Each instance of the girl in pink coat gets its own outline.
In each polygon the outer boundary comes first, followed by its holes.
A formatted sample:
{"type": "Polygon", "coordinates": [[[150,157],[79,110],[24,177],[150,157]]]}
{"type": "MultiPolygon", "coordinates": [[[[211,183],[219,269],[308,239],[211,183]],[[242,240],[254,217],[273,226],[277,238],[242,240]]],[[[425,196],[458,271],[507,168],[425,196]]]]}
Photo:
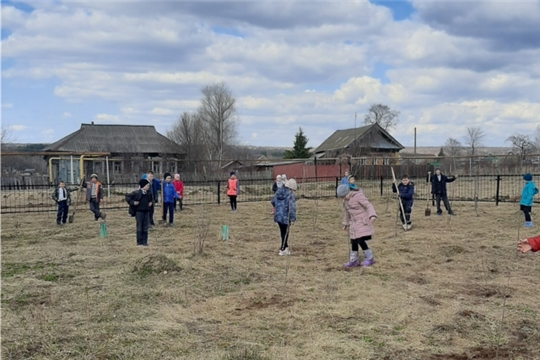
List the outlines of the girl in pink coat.
{"type": "Polygon", "coordinates": [[[338,197],[343,198],[343,206],[345,210],[345,214],[343,224],[343,231],[349,230],[352,248],[349,258],[349,261],[343,264],[344,267],[354,267],[359,265],[359,247],[362,248],[364,255],[364,260],[360,265],[365,267],[373,265],[375,261],[373,255],[366,242],[371,239],[374,231],[372,224],[377,217],[375,209],[365,196],[361,189],[351,190],[349,185],[338,185],[337,192],[338,197]]]}

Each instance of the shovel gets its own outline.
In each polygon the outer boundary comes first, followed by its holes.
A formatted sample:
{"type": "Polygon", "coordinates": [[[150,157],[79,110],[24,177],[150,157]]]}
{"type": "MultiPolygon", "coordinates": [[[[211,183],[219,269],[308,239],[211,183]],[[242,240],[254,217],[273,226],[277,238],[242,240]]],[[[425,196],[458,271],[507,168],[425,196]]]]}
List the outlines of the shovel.
{"type": "Polygon", "coordinates": [[[428,217],[431,215],[431,210],[429,206],[429,181],[431,177],[430,176],[431,172],[428,172],[428,180],[427,184],[428,189],[426,197],[427,197],[427,202],[426,206],[427,206],[425,210],[425,216],[428,217]]]}
{"type": "Polygon", "coordinates": [[[84,177],[83,177],[80,182],[79,188],[78,188],[75,202],[74,209],[71,215],[69,215],[68,219],[68,223],[73,223],[74,221],[74,216],[76,211],[79,198],[79,194],[81,193],[83,184],[84,182],[84,177]]]}
{"type": "MultiPolygon", "coordinates": [[[[396,180],[396,179],[393,167],[391,167],[391,170],[393,181],[396,187],[397,193],[397,198],[399,203],[398,214],[400,209],[403,216],[403,220],[405,221],[405,213],[404,209],[403,204],[401,201],[401,198],[399,193],[398,184],[396,180]]],[[[404,230],[407,231],[407,228],[404,224],[404,230]]]]}

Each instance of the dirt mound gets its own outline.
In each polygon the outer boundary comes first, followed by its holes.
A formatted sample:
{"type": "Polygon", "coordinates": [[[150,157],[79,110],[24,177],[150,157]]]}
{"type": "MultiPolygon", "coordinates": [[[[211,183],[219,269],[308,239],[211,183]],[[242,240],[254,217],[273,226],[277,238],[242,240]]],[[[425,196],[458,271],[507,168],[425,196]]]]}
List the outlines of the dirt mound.
{"type": "Polygon", "coordinates": [[[163,273],[164,272],[180,271],[181,270],[174,261],[170,259],[164,255],[160,254],[150,254],[140,259],[136,260],[135,264],[133,268],[133,272],[141,276],[147,276],[151,274],[163,273]]]}

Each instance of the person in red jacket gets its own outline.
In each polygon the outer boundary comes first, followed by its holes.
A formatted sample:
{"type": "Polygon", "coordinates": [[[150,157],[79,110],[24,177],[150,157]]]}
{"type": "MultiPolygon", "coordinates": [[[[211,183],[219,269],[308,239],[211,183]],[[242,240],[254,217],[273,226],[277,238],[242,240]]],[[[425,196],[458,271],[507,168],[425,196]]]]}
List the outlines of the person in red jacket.
{"type": "Polygon", "coordinates": [[[231,211],[236,212],[237,210],[237,196],[239,195],[240,189],[240,185],[238,180],[234,171],[230,173],[230,177],[228,180],[226,193],[230,200],[231,210],[231,211]]]}
{"type": "Polygon", "coordinates": [[[529,238],[521,240],[518,245],[518,249],[516,249],[522,253],[525,253],[529,251],[535,252],[540,251],[540,235],[538,236],[529,238]]]}
{"type": "Polygon", "coordinates": [[[177,211],[176,207],[176,203],[180,204],[179,205],[179,210],[182,211],[183,207],[183,198],[184,186],[183,182],[182,182],[179,174],[175,174],[172,183],[179,197],[176,201],[175,206],[175,212],[177,211]]]}

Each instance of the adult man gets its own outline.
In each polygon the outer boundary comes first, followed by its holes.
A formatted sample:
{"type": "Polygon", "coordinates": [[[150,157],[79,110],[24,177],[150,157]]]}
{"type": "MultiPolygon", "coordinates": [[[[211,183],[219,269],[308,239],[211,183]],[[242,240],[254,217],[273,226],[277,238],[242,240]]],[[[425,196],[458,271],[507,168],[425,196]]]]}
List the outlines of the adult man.
{"type": "Polygon", "coordinates": [[[442,211],[440,205],[441,200],[442,200],[446,209],[450,215],[454,216],[455,214],[451,209],[447,196],[446,184],[455,181],[457,178],[457,176],[453,176],[447,177],[446,175],[442,174],[440,168],[436,168],[435,173],[430,180],[432,185],[432,189],[431,194],[435,195],[436,199],[437,215],[442,215],[442,211]]]}

